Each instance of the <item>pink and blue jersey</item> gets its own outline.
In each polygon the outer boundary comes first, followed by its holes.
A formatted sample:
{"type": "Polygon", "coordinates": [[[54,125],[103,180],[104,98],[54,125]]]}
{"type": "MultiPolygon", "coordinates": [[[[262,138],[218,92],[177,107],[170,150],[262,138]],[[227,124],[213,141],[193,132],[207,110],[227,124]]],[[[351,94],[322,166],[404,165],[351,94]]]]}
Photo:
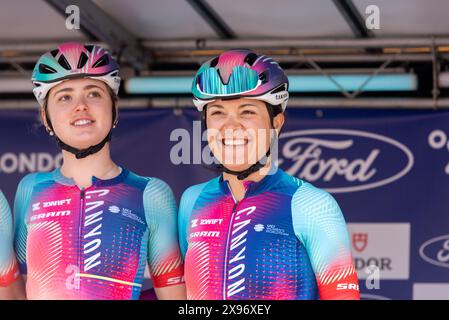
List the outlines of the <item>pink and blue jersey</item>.
{"type": "Polygon", "coordinates": [[[183,283],[183,264],[177,238],[176,213],[176,203],[171,189],[162,181],[155,178],[141,177],[123,168],[119,176],[109,180],[101,180],[94,177],[90,187],[82,190],[71,179],[64,177],[58,169],[50,173],[36,173],[27,175],[19,184],[14,206],[15,228],[15,249],[21,273],[27,275],[27,299],[139,299],[145,268],[148,264],[154,288],[158,288],[183,283]]]}
{"type": "Polygon", "coordinates": [[[308,183],[293,177],[278,169],[275,174],[266,176],[260,182],[245,182],[246,194],[240,202],[234,199],[227,182],[221,176],[202,184],[193,186],[186,190],[182,196],[178,218],[181,250],[185,258],[185,277],[188,299],[284,299],[359,299],[358,279],[353,263],[348,234],[344,218],[338,204],[330,194],[308,183]]]}
{"type": "Polygon", "coordinates": [[[11,212],[8,204],[6,199],[0,190],[0,287],[4,287],[8,286],[16,280],[19,276],[18,267],[13,248],[13,224],[11,212]]]}

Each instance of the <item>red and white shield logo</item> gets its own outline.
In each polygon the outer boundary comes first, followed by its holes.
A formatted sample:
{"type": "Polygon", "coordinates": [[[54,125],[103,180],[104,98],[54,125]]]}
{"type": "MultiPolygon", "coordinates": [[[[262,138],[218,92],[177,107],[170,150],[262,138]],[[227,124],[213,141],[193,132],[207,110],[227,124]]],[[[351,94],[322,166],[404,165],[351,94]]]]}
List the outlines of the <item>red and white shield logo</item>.
{"type": "Polygon", "coordinates": [[[358,252],[362,252],[367,247],[368,241],[368,233],[353,233],[352,236],[352,240],[353,248],[358,252]]]}

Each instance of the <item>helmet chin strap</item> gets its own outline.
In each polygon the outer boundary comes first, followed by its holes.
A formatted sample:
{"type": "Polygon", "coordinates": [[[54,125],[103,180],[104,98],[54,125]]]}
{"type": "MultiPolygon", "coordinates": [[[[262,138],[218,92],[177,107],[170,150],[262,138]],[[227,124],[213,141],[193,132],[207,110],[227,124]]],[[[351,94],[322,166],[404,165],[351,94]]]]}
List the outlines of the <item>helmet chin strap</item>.
{"type": "Polygon", "coordinates": [[[268,161],[269,155],[270,157],[272,147],[274,143],[275,139],[271,138],[270,146],[268,150],[264,156],[258,161],[246,169],[241,171],[237,171],[231,170],[227,168],[222,164],[209,165],[205,165],[203,164],[204,167],[211,170],[219,172],[224,172],[233,175],[237,176],[238,181],[239,180],[243,180],[253,173],[258,171],[266,165],[268,161]]]}
{"type": "Polygon", "coordinates": [[[266,162],[267,163],[271,148],[269,148],[265,156],[260,160],[246,169],[241,171],[234,171],[227,168],[220,164],[223,168],[222,171],[227,173],[233,175],[237,176],[238,180],[243,180],[253,173],[258,171],[265,166],[266,162]]]}
{"type": "Polygon", "coordinates": [[[112,129],[116,127],[117,122],[116,115],[115,106],[113,106],[113,125],[106,137],[99,143],[84,149],[79,149],[71,146],[62,141],[59,137],[57,137],[54,131],[52,124],[48,115],[47,111],[45,109],[45,115],[47,123],[60,148],[71,153],[75,155],[76,159],[82,159],[94,154],[98,152],[103,149],[107,142],[111,141],[112,137],[112,129]]]}
{"type": "MultiPolygon", "coordinates": [[[[222,164],[217,164],[207,165],[203,164],[203,167],[218,172],[224,172],[233,175],[237,176],[237,180],[243,180],[253,173],[258,171],[265,166],[268,161],[268,157],[270,156],[272,147],[273,147],[275,141],[270,133],[270,145],[264,157],[246,169],[241,171],[237,171],[231,170],[227,168],[222,164]]],[[[274,117],[272,113],[272,109],[268,108],[270,115],[271,128],[274,129],[274,125],[273,121],[274,117]]],[[[205,119],[205,115],[203,118],[203,122],[207,130],[207,128],[205,119]]]]}
{"type": "Polygon", "coordinates": [[[78,149],[69,145],[65,143],[60,139],[56,136],[54,137],[57,141],[60,148],[69,152],[75,155],[76,159],[82,159],[87,157],[100,151],[104,147],[106,143],[110,141],[112,136],[112,129],[105,138],[98,144],[89,147],[84,149],[78,149]]]}

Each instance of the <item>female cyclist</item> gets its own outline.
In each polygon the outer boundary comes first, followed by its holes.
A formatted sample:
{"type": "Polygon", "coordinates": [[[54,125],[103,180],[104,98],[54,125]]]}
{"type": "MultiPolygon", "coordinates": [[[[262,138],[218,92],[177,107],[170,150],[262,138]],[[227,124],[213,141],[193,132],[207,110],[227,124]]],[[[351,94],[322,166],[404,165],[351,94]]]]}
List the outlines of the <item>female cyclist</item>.
{"type": "Polygon", "coordinates": [[[215,168],[223,171],[221,175],[207,182],[188,188],[182,196],[178,218],[181,250],[185,258],[185,276],[188,299],[359,299],[358,281],[351,254],[348,234],[342,212],[333,197],[328,193],[304,181],[289,175],[277,167],[272,157],[276,144],[276,139],[285,121],[284,113],[288,99],[288,78],[278,64],[268,57],[246,50],[230,50],[203,64],[195,76],[192,87],[194,103],[202,115],[207,131],[208,145],[220,164],[215,168]]]}
{"type": "Polygon", "coordinates": [[[26,276],[26,291],[28,299],[139,299],[145,267],[149,265],[155,291],[159,299],[183,299],[185,288],[183,281],[183,266],[177,240],[176,221],[176,204],[171,190],[166,183],[156,178],[142,177],[115,163],[111,158],[109,146],[113,129],[118,123],[117,97],[120,81],[118,65],[109,53],[101,47],[76,43],[65,43],[43,55],[36,64],[32,77],[34,87],[33,91],[41,107],[40,112],[43,123],[50,136],[54,137],[62,150],[63,166],[49,173],[35,173],[25,176],[19,185],[14,205],[15,227],[15,247],[21,273],[26,276]]]}

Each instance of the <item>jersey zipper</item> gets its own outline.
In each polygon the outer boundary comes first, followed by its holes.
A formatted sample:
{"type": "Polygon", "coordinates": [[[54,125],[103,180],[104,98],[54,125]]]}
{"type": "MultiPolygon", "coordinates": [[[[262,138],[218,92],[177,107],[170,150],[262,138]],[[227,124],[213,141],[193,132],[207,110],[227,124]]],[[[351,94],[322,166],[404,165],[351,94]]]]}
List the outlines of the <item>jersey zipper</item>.
{"type": "Polygon", "coordinates": [[[79,218],[78,239],[79,244],[78,246],[79,250],[78,251],[78,268],[80,273],[82,273],[81,266],[81,259],[83,250],[82,245],[82,237],[83,223],[85,204],[85,189],[83,188],[80,193],[80,207],[79,218]]]}
{"type": "Polygon", "coordinates": [[[231,213],[231,217],[227,232],[227,237],[225,251],[225,265],[224,269],[223,294],[223,300],[227,300],[227,293],[226,289],[227,285],[227,275],[228,255],[229,243],[231,234],[231,230],[233,225],[234,219],[235,214],[240,203],[245,199],[246,195],[249,190],[250,186],[245,191],[244,195],[240,201],[237,201],[232,192],[232,190],[230,186],[228,181],[227,180],[227,185],[232,197],[234,201],[234,205],[231,213]]]}

